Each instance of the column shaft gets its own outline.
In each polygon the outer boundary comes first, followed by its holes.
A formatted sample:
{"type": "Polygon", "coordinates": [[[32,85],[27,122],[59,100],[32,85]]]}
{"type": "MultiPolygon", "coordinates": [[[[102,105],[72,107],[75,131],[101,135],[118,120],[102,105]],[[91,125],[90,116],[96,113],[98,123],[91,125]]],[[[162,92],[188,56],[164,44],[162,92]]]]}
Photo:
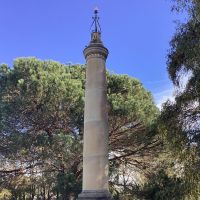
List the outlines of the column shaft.
{"type": "Polygon", "coordinates": [[[106,80],[105,59],[103,56],[96,54],[87,57],[86,79],[85,102],[84,125],[84,140],[83,163],[83,190],[108,190],[108,128],[107,104],[107,100],[106,91],[107,89],[106,84],[106,80]]]}

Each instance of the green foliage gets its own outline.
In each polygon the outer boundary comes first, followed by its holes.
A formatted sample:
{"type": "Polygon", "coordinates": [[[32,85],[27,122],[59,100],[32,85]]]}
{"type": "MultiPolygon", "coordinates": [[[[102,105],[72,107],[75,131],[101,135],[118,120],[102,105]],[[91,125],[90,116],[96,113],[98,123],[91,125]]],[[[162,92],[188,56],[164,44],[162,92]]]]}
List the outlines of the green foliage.
{"type": "Polygon", "coordinates": [[[165,144],[178,165],[182,166],[183,169],[181,175],[183,179],[185,187],[187,189],[184,198],[187,199],[198,199],[199,195],[199,184],[200,176],[199,169],[200,159],[199,155],[200,151],[200,142],[199,138],[200,132],[199,120],[200,108],[200,38],[200,2],[195,0],[181,0],[177,1],[179,8],[185,9],[188,13],[188,20],[186,23],[180,24],[171,42],[171,48],[168,57],[168,72],[171,79],[176,87],[176,97],[174,102],[169,101],[164,104],[160,119],[161,124],[160,126],[165,144]],[[187,77],[187,81],[183,82],[184,77],[187,77]]]}
{"type": "Polygon", "coordinates": [[[0,191],[0,200],[6,200],[10,199],[11,195],[10,191],[6,189],[4,189],[0,191]]]}
{"type": "Polygon", "coordinates": [[[152,174],[147,183],[146,182],[142,188],[141,188],[139,193],[138,194],[139,197],[145,200],[179,200],[184,199],[184,194],[185,190],[184,185],[181,179],[179,178],[174,177],[170,177],[166,174],[164,170],[161,170],[156,173],[152,174]]]}
{"type": "Polygon", "coordinates": [[[158,109],[154,106],[154,102],[151,100],[152,98],[151,94],[144,89],[142,85],[137,79],[131,78],[127,75],[122,75],[108,74],[108,100],[111,106],[110,115],[115,116],[125,116],[130,118],[134,117],[139,121],[143,122],[145,124],[151,124],[156,118],[156,114],[158,114],[158,109]]]}
{"type": "MultiPolygon", "coordinates": [[[[80,185],[82,177],[82,150],[83,120],[85,73],[85,66],[68,66],[52,61],[42,61],[35,58],[20,58],[15,60],[12,69],[5,65],[1,65],[0,70],[0,145],[1,154],[0,173],[0,186],[10,190],[14,199],[21,198],[67,198],[70,196],[76,196],[80,190],[80,185]],[[25,181],[21,181],[20,177],[22,177],[25,181]]],[[[145,174],[150,168],[154,161],[153,157],[159,152],[160,144],[155,131],[153,131],[153,126],[159,113],[153,101],[150,93],[145,90],[139,81],[126,75],[118,75],[107,72],[108,90],[110,150],[110,162],[116,169],[111,171],[111,177],[115,176],[117,172],[127,163],[132,166],[135,170],[145,174]],[[118,165],[113,164],[117,161],[118,165]]],[[[111,179],[114,189],[119,180],[111,179]]]]}
{"type": "MultiPolygon", "coordinates": [[[[68,72],[71,70],[58,63],[50,61],[45,61],[43,62],[33,58],[31,59],[17,59],[14,64],[14,68],[7,73],[1,80],[2,84],[7,86],[2,88],[2,97],[5,114],[9,115],[10,119],[5,125],[7,133],[10,125],[19,123],[17,129],[24,129],[24,131],[38,131],[46,125],[46,131],[50,135],[52,131],[59,130],[59,126],[57,122],[62,122],[63,126],[65,124],[67,131],[69,131],[74,128],[75,124],[81,126],[83,117],[82,111],[83,105],[83,99],[82,80],[80,79],[74,78],[75,74],[68,72]]],[[[82,67],[76,67],[78,71],[82,67]]]]}
{"type": "Polygon", "coordinates": [[[62,199],[68,199],[70,195],[71,194],[75,194],[73,195],[77,198],[78,195],[81,191],[81,184],[83,183],[76,181],[76,177],[71,173],[67,174],[63,173],[59,173],[57,176],[57,184],[54,190],[57,192],[61,194],[59,198],[62,199]]]}

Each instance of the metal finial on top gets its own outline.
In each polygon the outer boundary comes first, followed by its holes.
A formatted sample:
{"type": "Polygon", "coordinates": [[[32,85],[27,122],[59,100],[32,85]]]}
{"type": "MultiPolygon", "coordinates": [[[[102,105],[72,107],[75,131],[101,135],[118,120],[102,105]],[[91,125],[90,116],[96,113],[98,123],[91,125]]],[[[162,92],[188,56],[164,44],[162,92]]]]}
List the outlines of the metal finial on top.
{"type": "Polygon", "coordinates": [[[96,7],[94,10],[94,16],[92,17],[93,21],[91,27],[92,28],[94,24],[94,28],[93,32],[97,32],[101,33],[101,28],[99,23],[99,19],[98,12],[99,14],[99,9],[96,7]]]}

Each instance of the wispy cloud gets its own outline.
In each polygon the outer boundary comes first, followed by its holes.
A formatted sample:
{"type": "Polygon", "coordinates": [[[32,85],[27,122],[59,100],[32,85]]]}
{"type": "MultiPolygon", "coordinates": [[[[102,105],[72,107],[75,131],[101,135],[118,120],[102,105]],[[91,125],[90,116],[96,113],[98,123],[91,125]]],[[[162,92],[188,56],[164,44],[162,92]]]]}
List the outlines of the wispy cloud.
{"type": "MultiPolygon", "coordinates": [[[[191,72],[186,73],[188,74],[183,74],[180,79],[180,83],[179,87],[176,87],[169,83],[163,86],[164,89],[158,88],[153,94],[157,107],[161,110],[162,108],[162,104],[168,100],[173,101],[175,100],[175,91],[183,92],[185,89],[187,85],[189,79],[191,78],[192,74],[191,72]]],[[[162,80],[161,80],[157,82],[162,82],[162,80]]],[[[163,84],[165,81],[167,80],[163,80],[163,84]]]]}
{"type": "Polygon", "coordinates": [[[168,78],[163,78],[165,79],[146,81],[145,84],[152,92],[155,102],[157,106],[161,111],[162,107],[162,104],[166,102],[168,100],[174,101],[175,97],[174,96],[174,91],[175,91],[174,87],[171,82],[168,78]]]}
{"type": "Polygon", "coordinates": [[[172,87],[169,88],[164,90],[156,93],[154,93],[154,98],[157,106],[161,111],[162,105],[162,104],[168,100],[173,101],[174,101],[175,97],[174,96],[174,88],[172,87]]]}

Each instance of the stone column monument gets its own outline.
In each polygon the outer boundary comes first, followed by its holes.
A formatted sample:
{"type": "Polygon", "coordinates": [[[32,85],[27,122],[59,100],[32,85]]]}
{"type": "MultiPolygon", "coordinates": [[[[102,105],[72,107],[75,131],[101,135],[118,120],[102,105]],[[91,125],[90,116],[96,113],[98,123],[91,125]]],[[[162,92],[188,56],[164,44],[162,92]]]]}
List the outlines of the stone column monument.
{"type": "Polygon", "coordinates": [[[108,173],[109,169],[108,154],[108,124],[107,101],[107,95],[106,72],[105,65],[106,59],[108,55],[108,50],[104,46],[101,40],[101,29],[99,23],[98,10],[95,10],[95,14],[93,18],[93,24],[95,28],[92,32],[91,37],[91,41],[89,45],[84,50],[84,55],[86,59],[87,64],[86,71],[86,80],[85,99],[84,122],[84,138],[83,161],[83,190],[77,199],[84,200],[95,200],[99,199],[104,200],[111,199],[108,186],[108,173]]]}

